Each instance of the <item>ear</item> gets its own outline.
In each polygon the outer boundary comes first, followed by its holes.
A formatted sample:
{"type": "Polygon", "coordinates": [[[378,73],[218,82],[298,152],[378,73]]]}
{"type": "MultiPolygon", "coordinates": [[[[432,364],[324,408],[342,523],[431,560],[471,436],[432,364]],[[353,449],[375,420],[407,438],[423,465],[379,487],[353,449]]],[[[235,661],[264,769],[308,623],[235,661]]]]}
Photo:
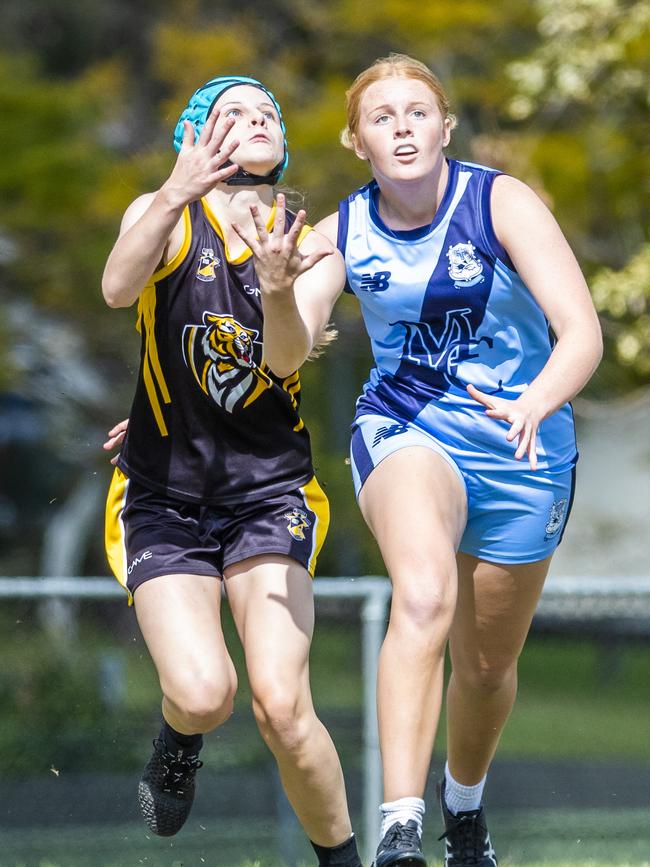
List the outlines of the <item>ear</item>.
{"type": "Polygon", "coordinates": [[[360,138],[356,134],[352,134],[351,139],[354,151],[356,156],[363,161],[367,161],[368,157],[362,144],[360,138]]]}
{"type": "Polygon", "coordinates": [[[445,118],[443,122],[443,137],[442,144],[443,148],[448,146],[450,141],[451,135],[451,122],[449,118],[445,118]]]}

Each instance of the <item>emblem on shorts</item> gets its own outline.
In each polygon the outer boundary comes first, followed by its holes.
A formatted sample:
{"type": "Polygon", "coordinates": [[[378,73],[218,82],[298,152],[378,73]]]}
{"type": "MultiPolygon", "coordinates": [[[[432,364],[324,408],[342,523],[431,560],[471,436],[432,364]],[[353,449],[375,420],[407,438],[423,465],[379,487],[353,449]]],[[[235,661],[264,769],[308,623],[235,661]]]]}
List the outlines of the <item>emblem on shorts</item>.
{"type": "Polygon", "coordinates": [[[305,541],[304,529],[305,530],[312,526],[307,515],[302,509],[295,508],[282,516],[288,521],[287,528],[288,532],[296,539],[300,541],[305,541]]]}
{"type": "Polygon", "coordinates": [[[545,527],[545,541],[553,538],[560,530],[564,522],[567,510],[568,502],[568,498],[563,498],[554,502],[551,507],[547,523],[545,527]]]}
{"type": "Polygon", "coordinates": [[[212,248],[202,248],[197,270],[196,275],[197,279],[204,282],[209,282],[214,281],[216,277],[215,270],[220,264],[220,260],[216,257],[212,248]]]}
{"type": "Polygon", "coordinates": [[[373,441],[373,448],[382,440],[387,439],[406,432],[408,430],[408,426],[403,423],[396,423],[389,426],[383,426],[377,429],[373,441]]]}
{"type": "Polygon", "coordinates": [[[449,261],[448,273],[457,289],[467,288],[483,281],[483,265],[476,253],[474,246],[468,239],[467,243],[460,243],[450,246],[446,255],[449,261]]]}

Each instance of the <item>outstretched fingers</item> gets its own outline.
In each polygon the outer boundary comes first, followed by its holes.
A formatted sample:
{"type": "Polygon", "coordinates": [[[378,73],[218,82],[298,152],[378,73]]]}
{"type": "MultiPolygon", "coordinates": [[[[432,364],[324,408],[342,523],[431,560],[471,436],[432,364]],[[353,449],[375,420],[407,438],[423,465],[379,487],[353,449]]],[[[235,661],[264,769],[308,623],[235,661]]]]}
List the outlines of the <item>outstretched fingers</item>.
{"type": "Polygon", "coordinates": [[[255,257],[259,257],[261,250],[259,239],[253,235],[253,233],[243,229],[240,224],[233,222],[232,227],[235,232],[245,244],[252,252],[255,257]]]}
{"type": "Polygon", "coordinates": [[[493,410],[495,406],[494,400],[492,399],[490,395],[485,394],[471,384],[467,384],[466,389],[472,398],[476,400],[489,410],[493,410]]]}
{"type": "Polygon", "coordinates": [[[272,234],[275,239],[283,240],[285,235],[286,215],[286,200],[284,194],[278,192],[276,200],[276,208],[273,227],[272,234]]]}
{"type": "Polygon", "coordinates": [[[317,251],[301,257],[301,262],[298,271],[298,276],[311,269],[319,262],[323,259],[333,254],[333,250],[323,250],[321,251],[317,251]]]}
{"type": "Polygon", "coordinates": [[[267,227],[265,222],[261,215],[258,205],[252,205],[250,208],[250,212],[256,229],[258,238],[260,242],[265,243],[269,237],[267,227]]]}
{"type": "Polygon", "coordinates": [[[305,225],[306,219],[306,211],[300,208],[293,223],[286,235],[286,241],[290,250],[297,250],[300,235],[305,225]]]}
{"type": "Polygon", "coordinates": [[[189,120],[183,120],[183,135],[181,145],[181,151],[185,151],[191,148],[195,142],[195,132],[194,127],[189,120]]]}

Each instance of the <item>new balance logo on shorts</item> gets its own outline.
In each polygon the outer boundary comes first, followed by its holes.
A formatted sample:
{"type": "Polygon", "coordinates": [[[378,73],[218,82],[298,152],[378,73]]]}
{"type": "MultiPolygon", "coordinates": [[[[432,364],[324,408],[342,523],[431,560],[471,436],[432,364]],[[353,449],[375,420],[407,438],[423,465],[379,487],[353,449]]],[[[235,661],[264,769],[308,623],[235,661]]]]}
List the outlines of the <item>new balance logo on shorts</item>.
{"type": "Polygon", "coordinates": [[[381,441],[395,436],[404,433],[408,430],[408,425],[397,423],[389,426],[383,426],[377,429],[373,442],[373,448],[381,441]]]}
{"type": "Polygon", "coordinates": [[[365,291],[374,292],[381,292],[387,290],[389,287],[389,280],[391,276],[391,271],[378,271],[371,275],[370,273],[363,274],[361,278],[360,288],[365,291]]]}

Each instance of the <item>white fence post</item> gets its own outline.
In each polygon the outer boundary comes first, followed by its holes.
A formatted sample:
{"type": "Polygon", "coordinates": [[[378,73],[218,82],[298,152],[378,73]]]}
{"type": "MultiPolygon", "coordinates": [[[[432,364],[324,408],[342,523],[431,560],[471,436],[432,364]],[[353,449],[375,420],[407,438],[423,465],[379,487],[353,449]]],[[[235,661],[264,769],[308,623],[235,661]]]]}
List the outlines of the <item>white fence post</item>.
{"type": "Polygon", "coordinates": [[[379,816],[379,806],[383,799],[382,775],[376,709],[376,693],[378,658],[386,627],[388,602],[390,597],[390,590],[386,582],[377,582],[377,588],[370,588],[364,600],[361,613],[362,623],[363,718],[363,831],[363,844],[364,862],[368,863],[372,861],[380,827],[379,816]]]}

